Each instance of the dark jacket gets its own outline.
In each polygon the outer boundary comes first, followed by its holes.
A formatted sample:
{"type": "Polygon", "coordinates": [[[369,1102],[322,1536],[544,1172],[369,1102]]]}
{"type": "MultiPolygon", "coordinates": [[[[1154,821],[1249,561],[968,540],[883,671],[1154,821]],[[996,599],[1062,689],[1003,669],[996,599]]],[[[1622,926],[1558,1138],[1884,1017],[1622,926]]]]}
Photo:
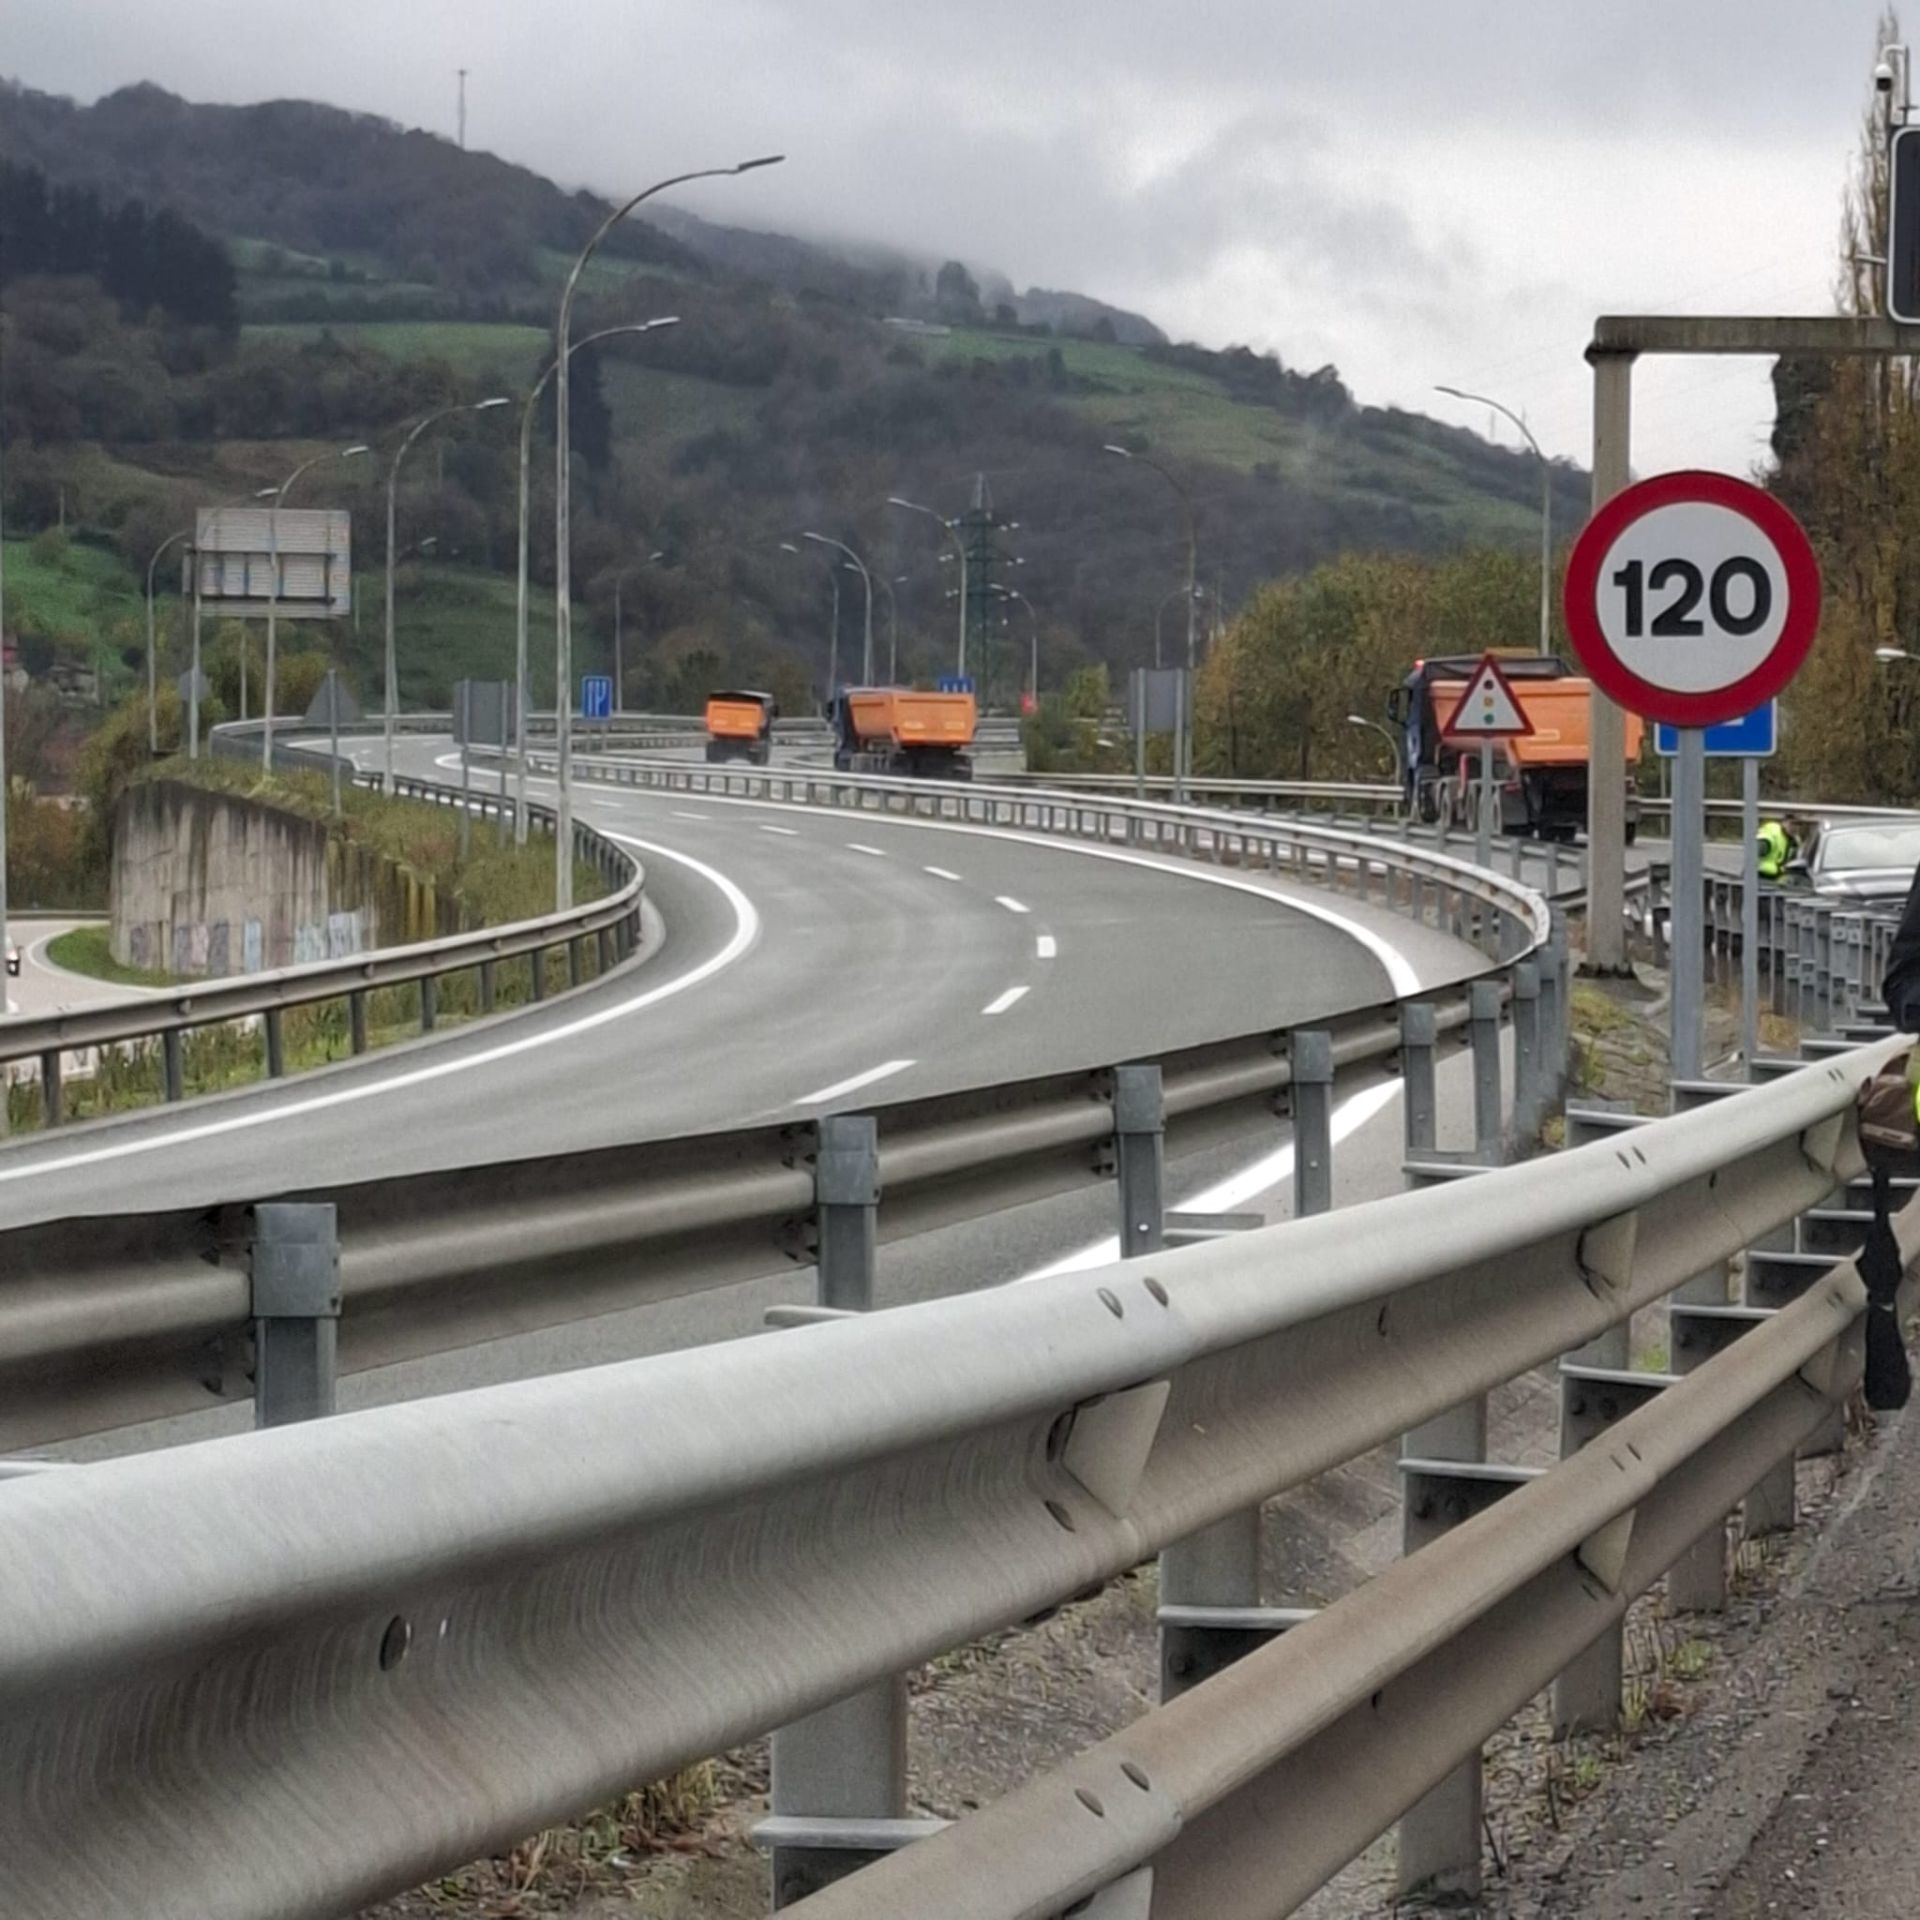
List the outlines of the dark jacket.
{"type": "Polygon", "coordinates": [[[1882,993],[1896,1028],[1903,1032],[1920,1034],[1920,869],[1917,869],[1890,952],[1882,993]]]}

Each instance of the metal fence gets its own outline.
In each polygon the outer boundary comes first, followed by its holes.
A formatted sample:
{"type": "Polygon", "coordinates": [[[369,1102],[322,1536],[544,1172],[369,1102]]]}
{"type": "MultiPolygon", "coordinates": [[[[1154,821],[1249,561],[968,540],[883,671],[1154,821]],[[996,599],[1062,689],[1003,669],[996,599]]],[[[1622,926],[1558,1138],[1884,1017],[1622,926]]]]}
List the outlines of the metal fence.
{"type": "MultiPolygon", "coordinates": [[[[642,950],[644,873],[636,858],[586,825],[575,825],[576,854],[598,873],[608,891],[582,906],[507,925],[475,929],[435,940],[191,984],[110,1004],[0,1019],[0,1088],[5,1087],[7,1063],[30,1060],[37,1065],[43,1122],[56,1127],[66,1118],[65,1083],[74,1056],[92,1066],[100,1049],[160,1044],[160,1091],[167,1102],[187,1095],[185,1041],[195,1030],[258,1019],[264,1030],[263,1071],[271,1079],[288,1071],[284,1018],[291,1009],[344,1001],[348,1011],[348,1046],[355,1055],[367,1050],[369,995],[382,988],[416,986],[419,1030],[435,1029],[440,989],[451,976],[474,975],[478,1012],[495,1010],[497,969],[505,962],[526,961],[532,998],[546,997],[548,956],[565,953],[569,988],[633,962],[642,950]]],[[[462,795],[440,783],[397,777],[392,789],[404,797],[463,809],[477,820],[510,818],[512,806],[491,794],[462,795]]],[[[327,768],[331,758],[317,749],[275,739],[276,762],[298,768],[327,768]]],[[[216,729],[214,748],[235,756],[257,752],[258,727],[216,729]]],[[[548,833],[554,824],[547,809],[529,809],[548,833]]],[[[356,782],[372,785],[376,777],[354,772],[356,782]]]]}

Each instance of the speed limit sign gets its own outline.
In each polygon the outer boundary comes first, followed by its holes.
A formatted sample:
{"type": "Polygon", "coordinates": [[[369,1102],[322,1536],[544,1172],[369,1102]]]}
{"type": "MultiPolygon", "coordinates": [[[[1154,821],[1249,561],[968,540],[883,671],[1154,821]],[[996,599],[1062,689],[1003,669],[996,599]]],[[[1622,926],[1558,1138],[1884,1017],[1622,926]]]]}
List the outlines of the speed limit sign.
{"type": "Polygon", "coordinates": [[[1646,718],[1685,728],[1701,728],[1737,718],[1778,694],[1805,660],[1818,625],[1821,591],[1818,563],[1806,535],[1793,515],[1769,494],[1746,482],[1717,473],[1686,471],[1654,477],[1618,493],[1592,516],[1571,553],[1565,588],[1564,613],[1575,650],[1595,683],[1616,703],[1646,718]]]}

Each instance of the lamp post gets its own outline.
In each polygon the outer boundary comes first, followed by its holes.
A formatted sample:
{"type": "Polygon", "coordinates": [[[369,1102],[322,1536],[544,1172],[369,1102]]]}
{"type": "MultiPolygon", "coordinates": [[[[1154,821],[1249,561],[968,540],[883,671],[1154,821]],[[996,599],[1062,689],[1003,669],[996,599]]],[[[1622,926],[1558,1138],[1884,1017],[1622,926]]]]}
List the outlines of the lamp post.
{"type": "Polygon", "coordinates": [[[146,571],[146,658],[149,713],[149,749],[151,757],[158,757],[157,700],[157,661],[155,587],[156,573],[159,562],[170,549],[192,536],[194,528],[182,528],[170,535],[155,548],[146,571]]]}
{"type": "Polygon", "coordinates": [[[1471,404],[1486,406],[1512,423],[1526,440],[1535,455],[1541,469],[1541,530],[1538,651],[1542,656],[1551,655],[1552,548],[1551,465],[1537,438],[1519,414],[1499,401],[1447,385],[1436,385],[1436,391],[1471,404]]]}
{"type": "MultiPolygon", "coordinates": [[[[556,369],[557,361],[548,363],[523,401],[518,454],[518,562],[516,599],[515,748],[517,763],[515,813],[515,845],[525,846],[527,830],[526,716],[528,701],[529,644],[528,640],[530,485],[531,436],[538,403],[556,369]]],[[[652,320],[601,329],[571,344],[569,353],[615,335],[644,333],[678,323],[678,316],[663,316],[652,320]]]]}
{"type": "Polygon", "coordinates": [[[861,576],[865,591],[865,609],[862,666],[862,684],[871,685],[873,677],[873,580],[870,572],[855,550],[845,543],[816,532],[802,532],[801,539],[835,549],[843,555],[861,576]]]}
{"type": "Polygon", "coordinates": [[[1404,796],[1405,786],[1404,766],[1400,742],[1385,725],[1364,716],[1351,713],[1345,716],[1348,724],[1378,733],[1388,745],[1396,785],[1404,796]]]}
{"type": "Polygon", "coordinates": [[[614,713],[621,711],[624,696],[623,607],[623,580],[641,571],[644,565],[657,563],[665,557],[664,550],[656,550],[648,555],[645,562],[627,566],[616,572],[614,588],[613,683],[612,701],[614,713]]]}
{"type": "Polygon", "coordinates": [[[570,530],[570,374],[572,310],[581,274],[606,235],[644,201],[667,189],[701,179],[735,175],[778,163],[784,156],[769,155],[724,167],[697,170],[666,178],[642,190],[611,211],[591,235],[571,268],[562,290],[555,333],[556,416],[556,723],[558,730],[558,787],[556,813],[556,911],[564,911],[572,905],[573,856],[572,812],[571,689],[572,665],[570,530]]]}
{"type": "Polygon", "coordinates": [[[1154,665],[1157,670],[1163,666],[1162,643],[1162,624],[1165,608],[1183,595],[1195,597],[1204,595],[1204,588],[1189,589],[1183,585],[1175,588],[1156,605],[1154,632],[1154,665]]]}
{"type": "Polygon", "coordinates": [[[1186,679],[1181,702],[1182,725],[1178,739],[1175,772],[1175,801],[1184,800],[1186,779],[1192,760],[1192,675],[1196,664],[1197,566],[1197,525],[1190,490],[1167,468],[1154,460],[1113,443],[1106,443],[1104,451],[1119,458],[1150,468],[1168,484],[1178,498],[1184,519],[1187,553],[1187,583],[1186,679]]]}
{"type": "Polygon", "coordinates": [[[269,583],[264,680],[262,751],[262,771],[270,770],[275,716],[276,676],[276,617],[281,585],[281,575],[277,537],[278,513],[293,485],[307,470],[330,458],[348,459],[366,456],[371,449],[362,442],[315,456],[299,464],[275,492],[269,508],[269,583]]]}
{"type": "Polygon", "coordinates": [[[897,597],[894,590],[895,582],[908,578],[903,574],[890,578],[884,575],[873,576],[873,581],[886,593],[889,618],[889,662],[888,685],[898,684],[898,630],[897,597]]]}
{"type": "Polygon", "coordinates": [[[508,396],[492,396],[480,401],[453,405],[424,416],[403,436],[390,464],[386,508],[386,558],[384,588],[384,662],[383,787],[390,795],[394,782],[394,747],[397,710],[397,659],[395,613],[395,574],[397,538],[397,487],[404,456],[430,427],[461,413],[479,413],[509,406],[508,396]]]}
{"type": "Polygon", "coordinates": [[[1038,631],[1037,612],[1025,594],[1017,590],[1006,589],[1002,596],[1009,601],[1017,602],[1024,607],[1028,616],[1030,628],[1030,658],[1029,691],[1032,711],[1038,711],[1038,631]]]}
{"type": "MultiPolygon", "coordinates": [[[[832,591],[832,622],[831,626],[826,700],[829,705],[837,693],[837,664],[840,615],[840,593],[839,566],[830,566],[829,578],[832,591]]],[[[802,549],[793,542],[780,542],[781,550],[797,557],[804,557],[802,549]]]]}
{"type": "Polygon", "coordinates": [[[956,674],[964,676],[966,671],[967,559],[965,545],[959,535],[957,521],[948,519],[931,508],[898,496],[887,496],[887,504],[899,509],[917,512],[931,518],[947,537],[951,538],[959,564],[959,628],[956,658],[956,674]]]}

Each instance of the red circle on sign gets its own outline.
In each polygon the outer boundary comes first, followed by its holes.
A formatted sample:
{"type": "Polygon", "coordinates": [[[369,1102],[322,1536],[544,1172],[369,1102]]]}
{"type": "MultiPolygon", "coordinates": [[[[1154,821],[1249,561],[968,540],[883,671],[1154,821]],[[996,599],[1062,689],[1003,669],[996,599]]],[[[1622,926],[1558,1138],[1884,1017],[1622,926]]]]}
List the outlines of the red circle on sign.
{"type": "Polygon", "coordinates": [[[1682,471],[1654,477],[1623,490],[1596,511],[1578,537],[1569,559],[1563,598],[1564,615],[1574,650],[1595,684],[1617,704],[1647,719],[1697,729],[1738,718],[1776,696],[1802,666],[1817,631],[1821,604],[1821,573],[1809,539],[1794,515],[1766,491],[1731,476],[1705,471],[1682,471]],[[1787,581],[1787,609],[1779,638],[1760,665],[1733,683],[1705,690],[1689,691],[1658,686],[1630,668],[1617,656],[1600,620],[1596,599],[1603,562],[1622,534],[1646,513],[1684,502],[1724,507],[1752,523],[1778,555],[1787,581]]]}

